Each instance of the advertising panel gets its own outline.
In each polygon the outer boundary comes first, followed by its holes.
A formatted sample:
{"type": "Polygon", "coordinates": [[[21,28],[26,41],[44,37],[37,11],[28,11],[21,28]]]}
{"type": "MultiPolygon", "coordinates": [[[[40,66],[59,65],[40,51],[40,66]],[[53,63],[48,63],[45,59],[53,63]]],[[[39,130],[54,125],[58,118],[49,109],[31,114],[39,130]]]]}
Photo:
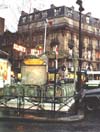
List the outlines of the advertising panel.
{"type": "Polygon", "coordinates": [[[11,79],[10,75],[11,71],[11,66],[8,60],[4,59],[0,59],[0,88],[1,88],[6,84],[10,84],[11,83],[11,79]]]}
{"type": "Polygon", "coordinates": [[[46,66],[44,65],[29,65],[31,66],[28,65],[24,66],[26,65],[22,66],[21,70],[22,78],[22,83],[25,84],[41,85],[45,84],[47,80],[46,66]]]}

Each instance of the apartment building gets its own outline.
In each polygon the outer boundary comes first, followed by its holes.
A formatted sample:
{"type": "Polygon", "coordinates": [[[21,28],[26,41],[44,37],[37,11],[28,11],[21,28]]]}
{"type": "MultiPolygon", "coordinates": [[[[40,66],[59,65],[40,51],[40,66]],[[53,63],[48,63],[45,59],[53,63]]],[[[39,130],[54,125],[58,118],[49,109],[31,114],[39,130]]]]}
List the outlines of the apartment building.
{"type": "Polygon", "coordinates": [[[0,17],[0,34],[1,36],[4,32],[4,28],[5,20],[4,19],[0,17]]]}
{"type": "MultiPolygon", "coordinates": [[[[45,53],[47,54],[49,61],[49,66],[53,68],[53,64],[55,56],[53,53],[57,45],[58,57],[57,56],[58,61],[58,66],[61,66],[64,62],[69,70],[73,70],[74,66],[78,67],[79,51],[79,12],[75,11],[73,7],[68,7],[64,6],[56,7],[53,5],[51,5],[51,8],[46,10],[40,11],[36,9],[34,9],[33,13],[30,14],[22,13],[19,23],[18,28],[18,32],[9,36],[9,33],[7,36],[7,42],[10,44],[4,44],[3,42],[4,45],[1,44],[4,50],[4,47],[9,48],[9,45],[13,45],[11,46],[14,47],[14,43],[18,46],[22,46],[19,51],[13,48],[10,51],[12,51],[9,53],[12,53],[11,57],[13,57],[13,63],[15,66],[20,65],[21,60],[22,60],[24,55],[33,53],[32,51],[37,54],[37,50],[39,50],[39,54],[44,52],[44,45],[45,47],[45,53]]],[[[82,14],[82,21],[81,25],[82,29],[82,44],[81,42],[82,48],[82,69],[87,69],[89,68],[95,70],[100,70],[100,19],[92,17],[90,12],[86,14],[82,14]]]]}

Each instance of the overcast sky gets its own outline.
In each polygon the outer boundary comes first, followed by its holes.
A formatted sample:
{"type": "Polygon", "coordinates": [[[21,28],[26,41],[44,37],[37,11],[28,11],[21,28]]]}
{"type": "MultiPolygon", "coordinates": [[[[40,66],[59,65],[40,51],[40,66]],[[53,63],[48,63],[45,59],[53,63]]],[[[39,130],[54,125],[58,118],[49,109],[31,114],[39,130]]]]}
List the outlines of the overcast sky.
{"type": "MultiPolygon", "coordinates": [[[[68,7],[74,6],[76,11],[78,11],[79,6],[76,4],[76,0],[0,0],[0,17],[6,18],[5,19],[5,30],[7,29],[12,32],[16,32],[17,31],[17,27],[21,13],[22,10],[27,11],[25,12],[30,13],[34,10],[32,9],[35,8],[42,10],[42,9],[46,9],[50,8],[50,5],[53,4],[56,6],[62,6],[64,5],[68,7]]],[[[83,5],[84,9],[85,9],[83,13],[85,14],[86,13],[91,12],[92,16],[96,18],[99,18],[100,20],[100,15],[99,11],[100,2],[99,0],[81,0],[83,1],[83,5]]]]}

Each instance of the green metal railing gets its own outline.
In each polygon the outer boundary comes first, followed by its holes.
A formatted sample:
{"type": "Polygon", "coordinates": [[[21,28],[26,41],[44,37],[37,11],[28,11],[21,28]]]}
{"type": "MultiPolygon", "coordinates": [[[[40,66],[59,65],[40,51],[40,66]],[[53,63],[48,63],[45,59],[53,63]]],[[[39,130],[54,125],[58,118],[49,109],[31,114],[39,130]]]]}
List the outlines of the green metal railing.
{"type": "Polygon", "coordinates": [[[66,84],[62,84],[60,85],[62,86],[56,85],[56,92],[54,97],[54,84],[42,85],[43,86],[33,85],[24,85],[20,84],[8,85],[4,86],[4,88],[0,89],[0,105],[4,107],[13,107],[17,108],[18,110],[22,108],[28,109],[34,108],[34,110],[36,106],[39,109],[46,110],[44,106],[46,104],[51,104],[51,109],[54,110],[53,105],[54,107],[54,104],[58,106],[58,105],[60,106],[55,109],[57,110],[61,110],[59,109],[63,107],[68,104],[66,103],[69,98],[73,96],[74,96],[75,88],[73,83],[70,83],[66,84]],[[13,102],[11,101],[15,102],[10,106],[10,102],[13,102]],[[32,104],[31,105],[26,105],[28,104],[32,104]],[[17,101],[13,101],[14,100],[15,100],[17,101]],[[27,106],[27,108],[25,107],[27,106]]]}

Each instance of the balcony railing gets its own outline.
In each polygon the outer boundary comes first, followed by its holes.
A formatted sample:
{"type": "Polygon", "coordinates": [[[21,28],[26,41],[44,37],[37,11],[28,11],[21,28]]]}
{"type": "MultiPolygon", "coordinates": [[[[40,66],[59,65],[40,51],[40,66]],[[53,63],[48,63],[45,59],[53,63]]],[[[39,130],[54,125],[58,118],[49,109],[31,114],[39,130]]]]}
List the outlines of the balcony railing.
{"type": "MultiPolygon", "coordinates": [[[[19,22],[19,26],[23,25],[24,24],[31,23],[39,21],[42,21],[46,19],[53,19],[58,17],[65,16],[74,20],[79,21],[79,16],[78,12],[73,9],[75,8],[64,7],[66,6],[59,6],[61,7],[57,7],[51,8],[47,10],[40,11],[34,12],[33,13],[22,16],[21,17],[19,22]]],[[[86,20],[87,18],[85,14],[82,14],[82,22],[91,26],[94,26],[99,28],[100,26],[100,20],[96,18],[90,17],[92,18],[89,18],[88,24],[86,20]]]]}

